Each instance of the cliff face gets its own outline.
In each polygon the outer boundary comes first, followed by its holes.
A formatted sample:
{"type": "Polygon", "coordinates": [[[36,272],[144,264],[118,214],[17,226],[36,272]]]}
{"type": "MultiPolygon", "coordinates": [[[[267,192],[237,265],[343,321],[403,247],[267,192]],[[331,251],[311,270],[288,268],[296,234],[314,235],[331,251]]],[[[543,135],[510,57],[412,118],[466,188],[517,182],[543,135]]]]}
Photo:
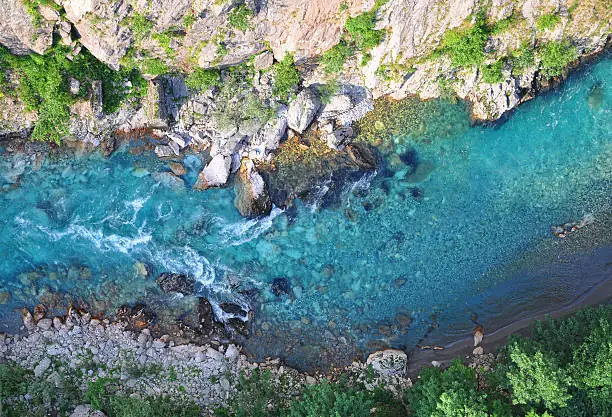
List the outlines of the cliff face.
{"type": "MultiPolygon", "coordinates": [[[[208,68],[240,64],[265,50],[271,50],[279,62],[286,53],[292,53],[297,63],[312,63],[341,41],[347,19],[371,10],[376,16],[375,29],[384,33],[379,44],[369,50],[358,51],[345,63],[340,79],[367,86],[377,96],[389,94],[398,99],[416,93],[424,99],[441,95],[440,80],[453,80],[451,90],[474,103],[474,116],[479,119],[495,119],[518,104],[532,84],[540,59],[537,55],[531,67],[517,75],[510,60],[504,60],[499,78],[483,82],[482,65],[455,66],[446,56],[435,56],[446,34],[453,28],[463,28],[473,23],[477,12],[483,10],[492,29],[484,46],[486,55],[483,65],[492,64],[520,50],[523,43],[532,47],[552,41],[571,40],[579,55],[603,48],[610,33],[611,12],[605,1],[543,0],[493,0],[485,4],[474,0],[391,0],[387,2],[367,0],[269,0],[250,0],[245,4],[216,0],[55,0],[61,13],[39,0],[38,16],[17,0],[0,0],[8,17],[0,23],[0,41],[14,53],[43,52],[51,46],[51,36],[55,26],[65,44],[72,44],[76,39],[97,58],[116,70],[122,65],[141,65],[143,72],[152,72],[149,65],[153,60],[169,70],[190,71],[197,67],[208,68]],[[553,15],[552,26],[539,21],[553,15]]],[[[305,84],[329,81],[330,77],[319,67],[304,74],[305,84]]]]}

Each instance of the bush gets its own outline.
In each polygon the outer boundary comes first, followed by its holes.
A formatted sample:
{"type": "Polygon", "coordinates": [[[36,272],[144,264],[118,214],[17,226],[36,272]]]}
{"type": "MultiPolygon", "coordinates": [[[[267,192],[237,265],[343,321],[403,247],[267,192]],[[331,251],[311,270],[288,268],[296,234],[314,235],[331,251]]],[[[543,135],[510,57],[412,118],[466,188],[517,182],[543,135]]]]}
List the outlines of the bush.
{"type": "Polygon", "coordinates": [[[140,61],[139,64],[141,70],[144,74],[155,75],[161,75],[168,72],[168,67],[165,62],[158,58],[150,58],[140,61]]]}
{"type": "Polygon", "coordinates": [[[361,14],[355,17],[349,17],[346,22],[345,27],[356,47],[356,48],[366,52],[370,49],[378,45],[382,40],[384,36],[384,31],[374,29],[376,22],[376,11],[372,10],[361,14]]]}
{"type": "Polygon", "coordinates": [[[489,29],[486,23],[485,17],[482,13],[477,16],[475,24],[471,27],[466,29],[454,29],[446,32],[442,40],[441,46],[444,52],[449,55],[454,66],[462,67],[481,64],[485,59],[484,47],[488,38],[489,29]]]}
{"type": "Polygon", "coordinates": [[[335,417],[340,416],[363,417],[370,417],[370,410],[374,405],[374,401],[371,396],[367,391],[348,387],[338,384],[331,384],[324,382],[324,383],[313,385],[306,388],[300,401],[295,401],[291,404],[288,415],[291,417],[335,417]]]}
{"type": "Polygon", "coordinates": [[[568,64],[576,59],[578,55],[576,48],[567,40],[562,42],[552,41],[543,46],[539,51],[542,67],[547,76],[556,76],[561,74],[563,70],[568,64]]]}
{"type": "Polygon", "coordinates": [[[231,10],[228,16],[228,22],[230,26],[239,29],[244,32],[250,28],[249,19],[254,13],[243,4],[241,4],[231,10]]]}
{"type": "Polygon", "coordinates": [[[516,16],[513,13],[512,15],[506,18],[500,20],[494,23],[493,27],[491,29],[491,34],[497,35],[502,33],[509,29],[510,27],[511,26],[515,24],[517,20],[516,16]]]}
{"type": "Polygon", "coordinates": [[[218,86],[220,83],[220,75],[219,70],[215,69],[209,69],[197,68],[194,72],[190,74],[186,77],[185,82],[188,88],[195,91],[200,91],[209,89],[211,87],[218,86]]]}
{"type": "Polygon", "coordinates": [[[502,399],[478,390],[478,380],[474,369],[462,365],[458,359],[451,364],[450,368],[444,371],[438,368],[425,368],[421,373],[418,381],[408,393],[409,405],[415,416],[420,417],[486,417],[493,414],[498,417],[511,416],[510,407],[502,399]]]}
{"type": "Polygon", "coordinates": [[[337,45],[328,50],[322,55],[321,62],[326,73],[336,73],[341,71],[347,59],[351,57],[354,53],[354,49],[350,46],[349,46],[345,40],[341,40],[337,45]]]}
{"type": "Polygon", "coordinates": [[[285,99],[288,99],[298,85],[300,81],[299,73],[293,61],[293,55],[289,54],[285,54],[284,58],[273,66],[273,70],[275,74],[273,90],[273,94],[278,97],[285,99]]]}
{"type": "Polygon", "coordinates": [[[533,49],[531,47],[527,42],[522,42],[519,49],[511,52],[510,56],[510,60],[512,64],[513,68],[513,75],[519,75],[526,69],[534,66],[535,62],[533,49]]]}
{"type": "Polygon", "coordinates": [[[507,364],[499,365],[505,368],[514,403],[526,406],[527,410],[534,409],[540,412],[548,411],[556,417],[599,416],[612,416],[612,377],[612,306],[605,305],[594,309],[585,309],[564,320],[548,320],[537,324],[532,333],[531,338],[514,338],[506,350],[507,364]]]}
{"type": "Polygon", "coordinates": [[[538,17],[536,21],[536,26],[538,30],[543,31],[554,28],[561,20],[560,16],[555,14],[545,14],[538,17]]]}
{"type": "Polygon", "coordinates": [[[481,66],[482,78],[485,83],[492,84],[502,82],[504,78],[502,72],[502,60],[499,60],[495,63],[488,65],[481,66]]]}

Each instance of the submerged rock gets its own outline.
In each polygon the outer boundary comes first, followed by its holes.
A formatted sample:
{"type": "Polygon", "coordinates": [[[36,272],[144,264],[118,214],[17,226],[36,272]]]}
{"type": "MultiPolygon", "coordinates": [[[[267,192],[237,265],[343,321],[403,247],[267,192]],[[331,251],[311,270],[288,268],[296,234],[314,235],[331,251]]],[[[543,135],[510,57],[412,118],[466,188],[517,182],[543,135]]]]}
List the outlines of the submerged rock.
{"type": "Polygon", "coordinates": [[[359,143],[354,143],[347,147],[347,151],[351,159],[356,165],[362,169],[369,170],[375,170],[378,165],[377,157],[374,150],[367,145],[359,143]]]}
{"type": "Polygon", "coordinates": [[[237,178],[235,189],[236,194],[234,204],[243,217],[255,217],[269,214],[271,210],[272,206],[268,190],[267,185],[262,177],[257,171],[251,160],[245,160],[241,165],[237,178]]]}
{"type": "Polygon", "coordinates": [[[367,359],[367,364],[372,366],[373,370],[382,376],[399,375],[404,375],[406,371],[407,361],[407,357],[406,353],[400,350],[392,349],[388,349],[372,353],[367,359]]]}
{"type": "Polygon", "coordinates": [[[172,273],[163,273],[159,275],[156,281],[157,283],[164,292],[169,293],[173,292],[182,294],[187,295],[192,295],[195,291],[195,279],[189,276],[184,274],[172,273]]]}
{"type": "Polygon", "coordinates": [[[303,133],[311,124],[321,105],[321,102],[317,92],[310,88],[306,88],[299,93],[293,102],[290,103],[288,110],[287,122],[289,127],[299,133],[303,133]]]}
{"type": "Polygon", "coordinates": [[[171,172],[156,172],[151,175],[153,179],[164,186],[175,190],[179,190],[185,187],[184,181],[173,173],[171,172]]]}
{"type": "Polygon", "coordinates": [[[271,288],[272,293],[277,297],[279,297],[283,294],[289,295],[291,292],[291,285],[289,279],[282,277],[278,277],[280,278],[276,278],[272,281],[271,288]]]}

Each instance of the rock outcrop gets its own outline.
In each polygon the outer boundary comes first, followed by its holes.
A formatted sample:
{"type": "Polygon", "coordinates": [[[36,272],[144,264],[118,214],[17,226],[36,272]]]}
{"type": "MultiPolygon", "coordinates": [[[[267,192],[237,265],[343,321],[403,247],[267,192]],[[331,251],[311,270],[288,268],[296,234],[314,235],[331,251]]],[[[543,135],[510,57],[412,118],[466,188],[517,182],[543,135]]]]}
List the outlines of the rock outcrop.
{"type": "Polygon", "coordinates": [[[267,185],[262,177],[257,171],[252,160],[244,160],[242,163],[237,175],[235,190],[236,194],[234,204],[242,216],[249,218],[269,214],[272,208],[272,204],[270,198],[267,185]]]}
{"type": "Polygon", "coordinates": [[[311,88],[306,88],[300,92],[294,100],[290,104],[288,109],[287,120],[288,127],[299,133],[303,133],[310,125],[314,119],[321,105],[321,101],[316,91],[311,88]]]}
{"type": "Polygon", "coordinates": [[[383,376],[400,375],[404,375],[406,371],[407,361],[407,357],[406,353],[400,350],[392,349],[387,349],[373,353],[368,357],[366,363],[371,366],[376,373],[383,376]]]}

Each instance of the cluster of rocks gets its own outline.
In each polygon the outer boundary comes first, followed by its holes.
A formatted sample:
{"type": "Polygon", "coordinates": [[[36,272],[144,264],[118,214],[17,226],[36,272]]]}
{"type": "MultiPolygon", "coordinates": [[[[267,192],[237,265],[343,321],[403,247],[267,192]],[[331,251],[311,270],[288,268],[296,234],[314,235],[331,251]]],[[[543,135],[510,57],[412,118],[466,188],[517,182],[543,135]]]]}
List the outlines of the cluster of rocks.
{"type": "MultiPolygon", "coordinates": [[[[261,363],[255,363],[248,360],[239,347],[233,344],[213,346],[209,344],[199,345],[192,344],[178,345],[167,335],[156,336],[147,328],[140,330],[129,330],[126,322],[95,319],[87,312],[70,309],[64,317],[47,318],[44,311],[23,311],[24,334],[15,335],[0,334],[0,362],[12,362],[32,370],[36,378],[45,380],[56,385],[61,392],[63,377],[69,375],[74,376],[79,387],[84,393],[88,382],[103,378],[115,379],[120,394],[145,397],[162,395],[194,401],[209,410],[225,404],[235,390],[239,375],[244,372],[248,373],[255,369],[270,370],[273,381],[282,381],[290,386],[288,392],[299,392],[299,387],[327,378],[323,375],[311,376],[282,365],[278,359],[269,359],[261,363]]],[[[355,361],[347,370],[351,375],[373,387],[383,384],[391,390],[402,387],[410,386],[410,381],[405,375],[407,356],[401,351],[390,350],[371,355],[366,364],[355,361]],[[368,365],[376,371],[374,380],[368,373],[368,365]]],[[[74,412],[73,417],[79,417],[92,412],[87,405],[79,405],[74,412]]],[[[162,281],[167,282],[173,278],[168,276],[162,281]]]]}

